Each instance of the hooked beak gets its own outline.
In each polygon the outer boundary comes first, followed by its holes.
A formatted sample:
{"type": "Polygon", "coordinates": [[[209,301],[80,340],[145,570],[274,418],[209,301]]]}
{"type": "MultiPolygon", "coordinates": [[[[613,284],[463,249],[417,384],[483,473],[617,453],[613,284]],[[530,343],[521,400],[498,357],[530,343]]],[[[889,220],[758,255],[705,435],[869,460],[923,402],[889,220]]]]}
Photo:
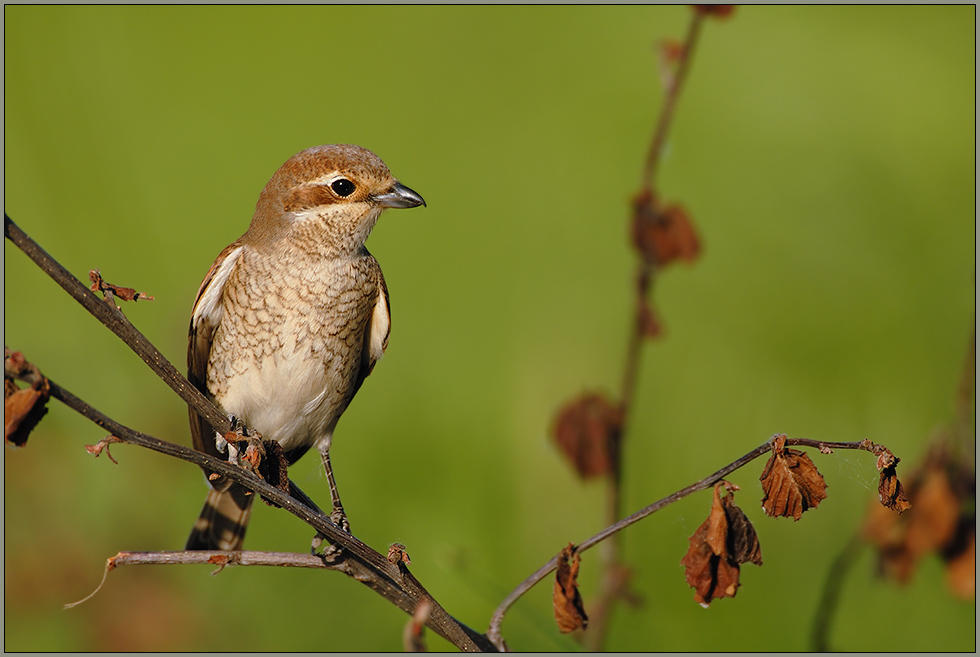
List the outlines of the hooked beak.
{"type": "Polygon", "coordinates": [[[424,199],[416,192],[398,182],[396,182],[388,192],[379,195],[375,197],[376,202],[382,207],[387,208],[409,208],[426,205],[424,199]]]}

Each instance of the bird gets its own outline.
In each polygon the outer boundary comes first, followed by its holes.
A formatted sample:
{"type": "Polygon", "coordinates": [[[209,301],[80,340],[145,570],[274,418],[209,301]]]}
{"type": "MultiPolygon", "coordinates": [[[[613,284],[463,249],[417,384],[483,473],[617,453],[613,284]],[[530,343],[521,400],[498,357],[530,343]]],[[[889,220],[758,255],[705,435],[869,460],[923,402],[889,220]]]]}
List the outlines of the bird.
{"type": "MultiPolygon", "coordinates": [[[[188,338],[188,380],[230,417],[278,444],[290,465],[315,446],[321,457],[330,487],[333,522],[349,533],[349,524],[338,494],[329,456],[333,433],[341,416],[386,349],[391,325],[388,289],[379,264],[364,245],[383,210],[426,206],[422,196],[394,178],[378,155],[362,147],[345,143],[311,147],[294,155],[280,167],[261,191],[248,231],[221,251],[201,284],[191,314],[188,338]]],[[[205,469],[211,488],[202,511],[186,543],[186,550],[241,550],[254,497],[240,485],[205,469]]],[[[209,423],[190,408],[190,428],[195,449],[220,458],[229,448],[209,423]]]]}

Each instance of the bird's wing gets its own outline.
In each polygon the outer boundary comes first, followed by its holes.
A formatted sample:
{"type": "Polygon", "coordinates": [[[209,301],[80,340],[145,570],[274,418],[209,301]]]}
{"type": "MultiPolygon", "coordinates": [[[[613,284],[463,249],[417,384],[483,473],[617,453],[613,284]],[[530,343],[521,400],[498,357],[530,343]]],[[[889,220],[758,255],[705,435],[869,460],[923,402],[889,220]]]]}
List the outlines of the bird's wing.
{"type": "MultiPolygon", "coordinates": [[[[243,246],[236,242],[225,248],[212,265],[198,292],[193,309],[189,329],[187,358],[188,368],[188,379],[197,389],[210,398],[207,386],[207,368],[213,336],[223,317],[223,302],[225,287],[229,277],[241,259],[243,246]]],[[[198,415],[194,410],[190,409],[190,427],[195,449],[219,457],[213,436],[214,431],[210,424],[198,415]]]]}
{"type": "Polygon", "coordinates": [[[370,322],[365,333],[364,344],[361,354],[362,365],[361,370],[361,380],[371,373],[375,364],[382,356],[387,346],[391,323],[389,297],[386,283],[380,268],[376,265],[373,270],[375,276],[377,295],[374,305],[370,322]]]}

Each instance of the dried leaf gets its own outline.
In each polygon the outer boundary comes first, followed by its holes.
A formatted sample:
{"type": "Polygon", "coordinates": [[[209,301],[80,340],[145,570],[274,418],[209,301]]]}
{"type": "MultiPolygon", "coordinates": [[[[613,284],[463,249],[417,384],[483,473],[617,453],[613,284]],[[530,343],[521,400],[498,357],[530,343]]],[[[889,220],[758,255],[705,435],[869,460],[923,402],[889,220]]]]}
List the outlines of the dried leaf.
{"type": "Polygon", "coordinates": [[[678,63],[684,54],[686,49],[684,44],[675,39],[664,39],[659,42],[658,49],[661,60],[664,65],[674,66],[678,63]]]}
{"type": "Polygon", "coordinates": [[[42,377],[30,386],[16,391],[5,398],[5,441],[20,447],[26,444],[29,434],[47,412],[46,404],[49,397],[49,385],[47,379],[42,377]]]}
{"type": "Polygon", "coordinates": [[[394,543],[388,547],[387,559],[389,563],[396,564],[403,561],[406,565],[411,564],[411,561],[405,545],[398,543],[394,543]]]}
{"type": "Polygon", "coordinates": [[[894,467],[887,467],[881,471],[879,483],[879,495],[880,503],[887,508],[902,513],[910,508],[910,502],[904,491],[901,483],[898,478],[894,467]]]}
{"type": "Polygon", "coordinates": [[[558,555],[558,563],[553,594],[553,605],[555,617],[561,633],[567,633],[587,627],[588,620],[577,584],[577,576],[580,564],[580,556],[575,550],[573,544],[569,543],[558,555]]]}
{"type": "Polygon", "coordinates": [[[772,455],[766,464],[760,478],[764,494],[762,505],[767,514],[774,517],[792,517],[798,521],[804,512],[819,505],[820,501],[826,498],[827,485],[813,463],[804,452],[785,447],[786,434],[778,434],[772,442],[772,455]]]}
{"type": "Polygon", "coordinates": [[[210,574],[216,575],[222,571],[230,562],[228,555],[219,554],[210,555],[207,562],[219,566],[210,574]]]}
{"type": "Polygon", "coordinates": [[[554,426],[553,436],[561,450],[571,462],[580,476],[584,479],[610,474],[618,461],[619,438],[621,426],[621,413],[619,408],[601,394],[586,394],[566,405],[559,413],[554,426]]]}
{"type": "Polygon", "coordinates": [[[689,550],[681,562],[685,569],[686,582],[695,590],[694,600],[706,608],[714,598],[734,597],[739,586],[740,564],[749,561],[761,566],[762,560],[758,539],[754,529],[743,512],[735,505],[732,492],[736,487],[723,481],[715,485],[712,508],[708,518],[689,539],[689,550]],[[726,490],[723,496],[721,491],[724,486],[726,490]]]}
{"type": "Polygon", "coordinates": [[[125,301],[154,300],[154,297],[131,288],[123,287],[106,282],[102,279],[99,269],[90,270],[89,277],[93,283],[90,289],[93,291],[101,291],[104,295],[108,292],[125,301]]]}
{"type": "Polygon", "coordinates": [[[762,566],[761,549],[757,535],[750,521],[741,509],[734,504],[733,498],[730,493],[723,501],[729,528],[728,533],[728,547],[729,557],[739,564],[749,562],[762,566]]]}
{"type": "Polygon", "coordinates": [[[688,584],[695,589],[694,600],[704,607],[708,607],[713,598],[734,597],[738,587],[739,566],[732,564],[714,553],[707,540],[710,520],[706,520],[689,539],[690,547],[681,563],[685,568],[685,577],[688,584]]]}
{"type": "Polygon", "coordinates": [[[113,435],[109,435],[94,445],[86,445],[85,447],[86,451],[97,458],[104,451],[111,462],[118,465],[118,462],[113,458],[109,449],[110,444],[123,442],[121,439],[113,435]]]}
{"type": "Polygon", "coordinates": [[[910,579],[919,560],[930,553],[937,552],[947,562],[947,582],[955,596],[975,597],[975,473],[970,466],[966,467],[941,444],[932,448],[924,463],[909,475],[909,485],[906,493],[894,472],[898,459],[885,450],[880,450],[879,463],[884,466],[879,487],[879,504],[875,504],[865,520],[864,533],[866,540],[877,548],[879,572],[903,584],[910,579]],[[888,509],[909,510],[899,516],[888,509]]]}
{"type": "Polygon", "coordinates": [[[676,40],[670,39],[666,39],[661,41],[657,44],[658,66],[661,84],[665,92],[674,86],[676,79],[676,70],[679,63],[684,55],[686,50],[685,45],[676,40]]]}
{"type": "Polygon", "coordinates": [[[640,308],[639,320],[640,326],[640,331],[645,337],[652,338],[659,337],[663,332],[663,328],[655,312],[651,306],[649,300],[643,296],[640,308]]]}
{"type": "Polygon", "coordinates": [[[736,5],[692,5],[692,8],[697,12],[707,16],[711,16],[720,19],[728,18],[732,15],[735,9],[736,5]]]}
{"type": "Polygon", "coordinates": [[[634,245],[645,260],[650,263],[662,267],[678,259],[691,263],[700,255],[700,242],[689,215],[682,206],[675,204],[661,208],[650,190],[644,190],[634,198],[634,214],[632,226],[632,234],[634,245]]]}
{"type": "Polygon", "coordinates": [[[964,550],[947,562],[946,570],[947,584],[951,592],[959,598],[966,600],[975,600],[976,587],[975,526],[970,532],[964,550]]]}

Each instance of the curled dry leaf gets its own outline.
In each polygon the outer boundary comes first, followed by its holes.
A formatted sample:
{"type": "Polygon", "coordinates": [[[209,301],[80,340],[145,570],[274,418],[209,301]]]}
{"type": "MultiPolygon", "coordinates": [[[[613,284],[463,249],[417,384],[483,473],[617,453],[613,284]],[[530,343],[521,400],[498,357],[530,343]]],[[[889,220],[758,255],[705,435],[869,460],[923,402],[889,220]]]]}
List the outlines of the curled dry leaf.
{"type": "Polygon", "coordinates": [[[663,39],[658,44],[658,52],[663,64],[673,66],[677,64],[684,54],[686,49],[683,43],[675,39],[663,39]]]}
{"type": "Polygon", "coordinates": [[[695,591],[694,600],[706,608],[714,598],[734,597],[739,586],[740,563],[749,562],[762,565],[761,550],[756,532],[745,514],[734,504],[733,491],[738,488],[724,480],[715,485],[712,508],[708,518],[689,539],[689,550],[681,562],[685,569],[685,580],[695,591]]]}
{"type": "Polygon", "coordinates": [[[964,549],[947,561],[947,586],[954,595],[963,600],[974,600],[976,593],[976,565],[975,542],[975,525],[969,532],[964,549]]]}
{"type": "Polygon", "coordinates": [[[650,190],[643,190],[634,198],[633,207],[632,237],[634,245],[642,257],[648,262],[659,267],[663,267],[678,259],[690,263],[697,259],[700,253],[700,242],[690,216],[682,206],[674,204],[662,208],[650,190]]]}
{"type": "Polygon", "coordinates": [[[100,456],[103,451],[104,451],[111,462],[118,465],[118,462],[113,458],[109,449],[109,444],[124,442],[114,435],[109,435],[94,445],[86,445],[85,448],[88,453],[96,457],[100,456]]]}
{"type": "Polygon", "coordinates": [[[26,444],[29,434],[47,412],[46,404],[50,394],[50,384],[34,364],[28,361],[20,351],[11,351],[6,345],[4,351],[4,365],[5,375],[4,379],[5,417],[5,441],[18,446],[26,444]],[[30,385],[22,390],[13,380],[18,377],[27,381],[30,385]]]}
{"type": "Polygon", "coordinates": [[[406,565],[411,564],[411,561],[405,545],[398,543],[393,543],[389,548],[387,555],[387,559],[390,563],[395,564],[402,562],[406,564],[406,565]]]}
{"type": "Polygon", "coordinates": [[[638,319],[640,331],[645,337],[652,338],[659,337],[663,332],[663,328],[660,321],[647,298],[643,297],[641,303],[639,317],[638,319]]]}
{"type": "Polygon", "coordinates": [[[100,270],[90,270],[89,277],[93,283],[90,289],[93,291],[101,291],[104,295],[108,292],[125,301],[154,300],[154,297],[131,288],[118,286],[107,282],[101,277],[100,270]]]}
{"type": "Polygon", "coordinates": [[[681,42],[673,39],[667,39],[660,41],[657,45],[658,65],[661,84],[664,90],[666,91],[672,88],[676,82],[676,70],[679,63],[685,54],[686,48],[681,42]]]}
{"type": "Polygon", "coordinates": [[[881,504],[887,508],[902,513],[910,508],[910,502],[906,495],[901,483],[897,476],[896,471],[894,466],[884,468],[880,473],[879,486],[879,499],[881,504]]]}
{"type": "Polygon", "coordinates": [[[580,564],[580,556],[575,550],[573,544],[569,543],[559,554],[553,596],[553,606],[555,616],[560,632],[567,633],[587,627],[588,620],[577,584],[577,576],[580,564]]]}
{"type": "Polygon", "coordinates": [[[46,404],[49,398],[49,385],[47,379],[42,377],[30,386],[16,391],[5,397],[5,441],[20,447],[26,444],[29,434],[47,412],[46,404]]]}
{"type": "Polygon", "coordinates": [[[772,441],[772,454],[765,466],[760,478],[764,494],[762,505],[767,514],[773,517],[792,517],[798,521],[804,512],[819,505],[820,501],[826,498],[826,482],[813,463],[804,452],[785,447],[786,434],[777,434],[772,441]]]}
{"type": "Polygon", "coordinates": [[[692,8],[697,12],[707,16],[711,16],[720,19],[728,18],[733,14],[736,6],[734,5],[692,5],[692,8]]]}
{"type": "Polygon", "coordinates": [[[895,506],[885,503],[888,491],[880,492],[881,505],[874,504],[864,522],[864,536],[877,550],[879,572],[903,584],[909,581],[919,560],[934,551],[947,562],[947,584],[954,594],[965,599],[975,599],[976,577],[975,544],[975,473],[971,466],[951,456],[941,445],[931,450],[924,463],[910,475],[907,496],[893,474],[887,472],[895,467],[887,467],[882,473],[882,488],[894,486],[897,499],[903,499],[908,512],[898,515],[889,510],[895,506]]]}
{"type": "Polygon", "coordinates": [[[587,394],[567,404],[559,413],[554,426],[553,436],[561,450],[571,462],[580,476],[585,479],[612,473],[618,460],[619,439],[622,419],[620,409],[601,394],[587,394]]]}
{"type": "Polygon", "coordinates": [[[216,575],[222,571],[230,562],[228,555],[219,554],[210,555],[207,562],[219,566],[210,574],[216,575]]]}

